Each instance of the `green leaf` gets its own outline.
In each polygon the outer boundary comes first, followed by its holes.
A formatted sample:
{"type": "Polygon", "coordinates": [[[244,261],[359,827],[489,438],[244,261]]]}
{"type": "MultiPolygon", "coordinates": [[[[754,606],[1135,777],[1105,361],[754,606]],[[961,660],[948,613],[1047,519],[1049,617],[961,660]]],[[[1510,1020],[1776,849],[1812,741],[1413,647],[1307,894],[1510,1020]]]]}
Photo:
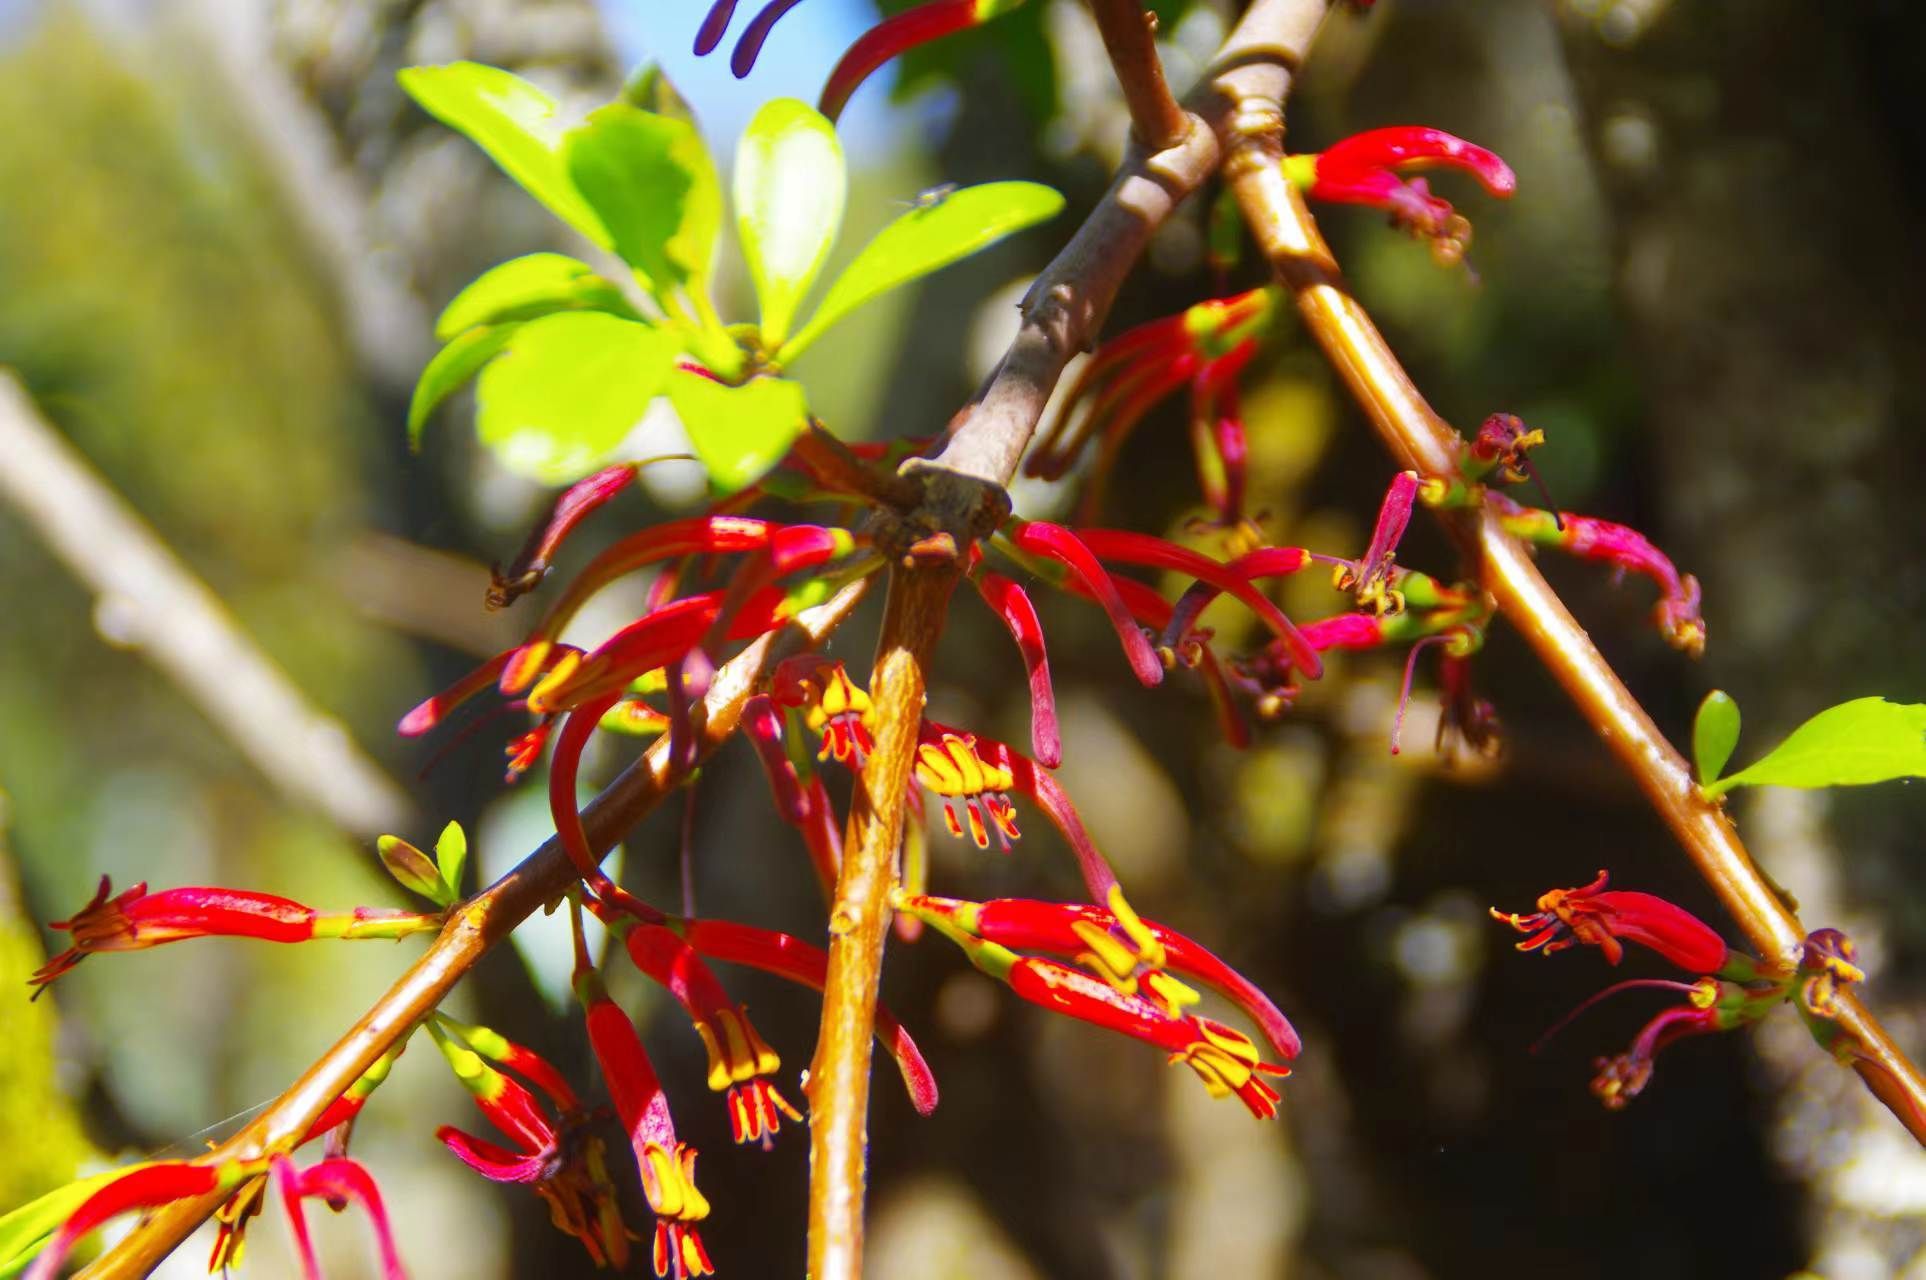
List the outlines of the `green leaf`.
{"type": "Polygon", "coordinates": [[[781,346],[799,305],[819,271],[840,227],[846,193],[846,171],[842,149],[832,124],[812,108],[796,99],[776,99],[765,104],[752,120],[739,142],[734,173],[733,196],[741,242],[759,300],[759,330],[765,347],[781,346]]]}
{"type": "Polygon", "coordinates": [[[615,103],[593,112],[584,125],[568,134],[566,156],[569,175],[609,232],[613,248],[673,314],[670,300],[678,287],[703,296],[702,307],[707,308],[705,283],[722,217],[722,196],[714,166],[697,131],[686,121],[647,112],[625,103],[615,103]]]}
{"type": "Polygon", "coordinates": [[[418,381],[410,402],[407,429],[411,449],[419,449],[422,433],[429,417],[440,404],[476,374],[507,345],[519,326],[514,324],[472,329],[449,342],[427,365],[418,381]]]}
{"type": "Polygon", "coordinates": [[[445,908],[456,899],[450,896],[434,863],[420,850],[407,841],[392,835],[382,835],[377,843],[379,857],[385,870],[404,888],[445,908]]]}
{"type": "Polygon", "coordinates": [[[1034,182],[1007,181],[979,185],[955,191],[938,203],[909,211],[882,229],[832,284],[813,317],[779,352],[778,360],[790,358],[851,311],[883,293],[949,265],[1021,229],[1055,216],[1065,206],[1061,194],[1034,182]]]}
{"type": "Polygon", "coordinates": [[[24,1270],[45,1245],[52,1234],[99,1189],[125,1175],[154,1162],[149,1161],[119,1167],[61,1186],[0,1217],[0,1277],[11,1277],[24,1270]]]}
{"type": "Polygon", "coordinates": [[[674,332],[596,312],[563,312],[519,325],[504,352],[483,370],[477,388],[477,435],[507,469],[545,484],[564,484],[581,477],[601,462],[634,427],[661,388],[681,347],[674,332]]]}
{"type": "Polygon", "coordinates": [[[402,88],[432,115],[471,139],[523,188],[580,233],[603,248],[611,248],[610,236],[570,181],[561,151],[565,132],[555,101],[539,88],[505,70],[471,62],[457,62],[448,65],[407,67],[397,74],[402,88]]]}
{"type": "Polygon", "coordinates": [[[436,863],[440,879],[450,896],[450,905],[462,897],[462,880],[468,853],[467,838],[459,822],[451,821],[445,826],[436,842],[436,863]]]}
{"type": "Polygon", "coordinates": [[[1894,704],[1878,696],[1857,699],[1828,709],[1806,721],[1765,757],[1745,769],[1704,787],[1707,793],[1715,796],[1740,785],[1774,785],[1808,788],[1867,784],[1905,777],[1926,777],[1926,704],[1894,704]]]}
{"type": "Polygon", "coordinates": [[[1716,780],[1730,758],[1740,734],[1741,717],[1736,701],[1722,691],[1715,690],[1707,695],[1698,709],[1693,727],[1693,751],[1700,784],[1709,785],[1716,780]]]}
{"type": "Polygon", "coordinates": [[[577,259],[554,253],[534,253],[507,261],[485,272],[459,293],[443,311],[436,325],[436,336],[445,343],[478,326],[528,320],[559,311],[583,309],[605,311],[631,319],[641,319],[614,284],[577,259]]]}
{"type": "Polygon", "coordinates": [[[707,467],[714,489],[729,494],[752,484],[781,459],[807,423],[807,404],[802,386],[792,381],[773,377],[758,377],[741,386],[728,386],[688,371],[679,371],[669,379],[668,394],[699,458],[707,467]]]}

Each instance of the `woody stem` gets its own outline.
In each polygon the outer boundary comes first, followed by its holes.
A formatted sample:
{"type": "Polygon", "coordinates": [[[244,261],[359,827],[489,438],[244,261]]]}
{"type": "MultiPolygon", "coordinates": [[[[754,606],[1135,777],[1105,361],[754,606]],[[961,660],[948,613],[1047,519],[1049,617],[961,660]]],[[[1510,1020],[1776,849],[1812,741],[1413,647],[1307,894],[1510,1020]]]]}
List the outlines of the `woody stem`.
{"type": "Polygon", "coordinates": [[[845,850],[829,919],[829,946],[821,1029],[808,1084],[811,1131],[811,1189],[808,1225],[808,1274],[818,1280],[853,1280],[861,1274],[866,1131],[873,1023],[893,884],[925,694],[928,661],[943,627],[948,598],[960,575],[954,566],[894,568],[869,691],[876,719],[874,747],[865,760],[851,806],[845,850]]]}
{"type": "MultiPolygon", "coordinates": [[[[1497,511],[1477,507],[1460,513],[1439,513],[1479,566],[1481,583],[1633,777],[1752,944],[1769,961],[1790,957],[1807,931],[1758,870],[1721,807],[1701,796],[1684,760],[1651,720],[1536,568],[1527,547],[1503,529],[1497,511]]],[[[1282,150],[1280,110],[1276,129],[1235,142],[1224,169],[1246,221],[1280,280],[1292,290],[1300,315],[1398,463],[1430,476],[1460,478],[1461,436],[1428,405],[1363,307],[1352,297],[1300,194],[1285,179],[1278,163],[1282,150]]],[[[1855,1071],[1922,1144],[1926,1144],[1926,1080],[1855,996],[1840,997],[1837,1019],[1855,1071]]]]}

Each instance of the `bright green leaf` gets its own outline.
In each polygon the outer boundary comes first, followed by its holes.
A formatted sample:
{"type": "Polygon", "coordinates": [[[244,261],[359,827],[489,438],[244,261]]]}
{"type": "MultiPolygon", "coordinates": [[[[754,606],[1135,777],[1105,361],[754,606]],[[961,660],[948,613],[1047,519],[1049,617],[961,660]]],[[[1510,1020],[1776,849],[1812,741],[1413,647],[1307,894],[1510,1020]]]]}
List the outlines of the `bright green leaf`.
{"type": "Polygon", "coordinates": [[[1808,788],[1868,784],[1905,777],[1926,777],[1926,704],[1895,704],[1877,696],[1858,699],[1832,707],[1807,720],[1765,757],[1746,768],[1704,788],[1712,796],[1739,785],[1774,785],[1808,788]]]}
{"type": "Polygon", "coordinates": [[[563,484],[579,478],[604,460],[638,422],[671,369],[681,344],[672,332],[600,313],[583,311],[553,314],[517,327],[505,351],[483,370],[477,388],[477,434],[506,468],[544,484],[563,484]]]}
{"type": "Polygon", "coordinates": [[[743,134],[736,155],[733,195],[741,242],[759,300],[759,328],[765,345],[774,349],[787,336],[797,308],[820,269],[840,226],[847,192],[844,156],[833,125],[814,109],[795,99],[777,99],[764,104],[743,134]]]}
{"type": "Polygon", "coordinates": [[[135,1170],[155,1162],[150,1161],[119,1167],[61,1186],[0,1217],[0,1277],[12,1277],[25,1269],[51,1236],[87,1199],[104,1186],[135,1170]]]}
{"type": "Polygon", "coordinates": [[[613,247],[665,304],[679,287],[693,294],[702,294],[722,216],[721,190],[713,164],[697,131],[687,122],[617,102],[592,113],[585,124],[568,135],[566,158],[570,178],[609,231],[613,247]]]}
{"type": "Polygon", "coordinates": [[[451,821],[445,826],[436,842],[436,862],[440,878],[450,895],[450,901],[458,901],[462,895],[461,887],[468,849],[465,833],[459,822],[451,821]]]}
{"type": "Polygon", "coordinates": [[[773,377],[758,377],[741,386],[724,385],[697,374],[679,371],[669,379],[668,393],[697,454],[708,470],[712,485],[721,493],[732,493],[756,481],[783,457],[808,420],[806,399],[800,383],[773,377]]]}
{"type": "Polygon", "coordinates": [[[1693,727],[1693,750],[1699,781],[1703,784],[1710,784],[1716,780],[1730,758],[1738,740],[1741,722],[1740,712],[1735,700],[1722,691],[1715,690],[1708,694],[1699,707],[1693,727]]]}
{"type": "Polygon", "coordinates": [[[421,850],[397,836],[383,834],[377,842],[378,854],[383,867],[402,887],[443,907],[449,906],[454,900],[449,894],[435,865],[421,850]]]}
{"type": "Polygon", "coordinates": [[[519,326],[514,324],[472,329],[451,341],[429,362],[419,379],[411,399],[407,427],[410,449],[418,449],[426,422],[436,407],[477,373],[506,346],[519,326]]]}
{"type": "Polygon", "coordinates": [[[612,247],[608,233],[569,180],[562,153],[565,128],[556,103],[539,88],[505,70],[470,62],[458,62],[446,65],[410,67],[397,73],[402,88],[431,114],[471,139],[522,187],[585,237],[603,248],[612,247]]]}
{"type": "Polygon", "coordinates": [[[984,184],[957,190],[935,204],[910,210],[881,230],[833,283],[809,323],[779,352],[779,359],[789,359],[851,311],[883,293],[949,265],[1021,229],[1055,216],[1065,205],[1061,194],[1036,183],[1010,181],[984,184]]]}
{"type": "Polygon", "coordinates": [[[476,326],[527,320],[562,310],[599,310],[633,319],[640,319],[616,285],[579,260],[557,253],[534,253],[504,262],[481,275],[458,294],[443,311],[436,325],[436,336],[446,343],[476,326]]]}

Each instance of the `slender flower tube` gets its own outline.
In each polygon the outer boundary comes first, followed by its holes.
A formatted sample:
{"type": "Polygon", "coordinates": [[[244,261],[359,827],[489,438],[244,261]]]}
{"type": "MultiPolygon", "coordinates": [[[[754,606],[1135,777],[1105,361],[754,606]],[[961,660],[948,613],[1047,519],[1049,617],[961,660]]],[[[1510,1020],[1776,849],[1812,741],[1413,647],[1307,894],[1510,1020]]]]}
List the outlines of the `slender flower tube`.
{"type": "Polygon", "coordinates": [[[1396,550],[1408,525],[1419,487],[1417,473],[1406,470],[1395,476],[1382,501],[1370,544],[1361,560],[1339,566],[1333,581],[1338,590],[1352,592],[1358,609],[1368,609],[1378,615],[1402,613],[1406,603],[1404,596],[1392,587],[1396,550]]]}
{"type": "MultiPolygon", "coordinates": [[[[758,969],[822,992],[827,978],[827,954],[821,949],[787,934],[728,921],[701,919],[671,919],[668,923],[697,953],[710,960],[758,969]]],[[[936,1080],[912,1038],[888,1009],[878,1004],[874,1025],[876,1039],[895,1060],[914,1108],[923,1116],[932,1113],[938,1101],[936,1080]]]]}
{"type": "MultiPolygon", "coordinates": [[[[1261,990],[1202,945],[1162,924],[1136,917],[1118,891],[1113,891],[1110,910],[1084,904],[1055,903],[1024,899],[996,899],[979,903],[919,895],[900,898],[897,909],[924,917],[939,916],[972,935],[1011,949],[1073,957],[1128,994],[1138,994],[1129,980],[1144,976],[1145,968],[1167,969],[1199,981],[1235,1004],[1260,1027],[1281,1058],[1294,1059],[1301,1052],[1301,1041],[1285,1016],[1261,990]]],[[[1166,1011],[1174,1016],[1182,1012],[1166,1001],[1166,1011]]]]}
{"type": "Polygon", "coordinates": [[[362,1165],[346,1157],[325,1159],[303,1170],[297,1170],[291,1158],[275,1157],[271,1167],[293,1233],[304,1280],[320,1280],[321,1274],[308,1229],[302,1200],[316,1196],[332,1203],[352,1201],[361,1205],[375,1233],[384,1280],[405,1280],[406,1272],[399,1258],[389,1220],[375,1181],[362,1165]]]}
{"type": "Polygon", "coordinates": [[[24,1280],[53,1280],[74,1245],[95,1229],[121,1214],[163,1206],[174,1202],[233,1189],[265,1169],[265,1161],[248,1164],[236,1161],[213,1164],[169,1161],[136,1166],[93,1192],[61,1225],[24,1274],[24,1280]]]}
{"type": "Polygon", "coordinates": [[[593,1051],[636,1159],[646,1197],[657,1218],[652,1251],[653,1270],[658,1277],[708,1276],[715,1271],[695,1225],[709,1214],[710,1205],[694,1184],[695,1149],[677,1140],[666,1096],[631,1020],[610,998],[593,968],[578,968],[573,984],[584,1009],[593,1051]]]}
{"type": "Polygon", "coordinates": [[[491,583],[485,598],[489,609],[502,609],[539,585],[550,569],[553,555],[582,521],[625,489],[633,480],[641,464],[625,463],[601,470],[572,485],[559,496],[544,524],[536,528],[506,571],[497,566],[491,569],[491,583]]]}
{"type": "Polygon", "coordinates": [[[1432,194],[1424,178],[1405,180],[1401,172],[1442,166],[1469,173],[1495,198],[1509,198],[1516,190],[1516,175],[1495,153],[1433,128],[1399,126],[1367,131],[1334,144],[1322,153],[1286,156],[1283,163],[1286,178],[1314,199],[1371,206],[1389,213],[1393,225],[1431,243],[1434,257],[1446,266],[1460,261],[1472,235],[1469,222],[1454,211],[1450,203],[1432,194]]]}
{"type": "Polygon", "coordinates": [[[733,1001],[698,952],[680,935],[664,925],[638,921],[599,902],[591,904],[597,915],[622,941],[635,966],[667,990],[685,1010],[708,1055],[708,1085],[712,1091],[725,1094],[735,1143],[757,1142],[769,1150],[780,1127],[781,1115],[801,1124],[803,1115],[783,1097],[770,1078],[781,1068],[780,1057],[756,1031],[744,1008],[733,1001]]]}
{"type": "Polygon", "coordinates": [[[1637,531],[1620,524],[1567,512],[1557,513],[1524,507],[1501,494],[1487,494],[1486,503],[1499,513],[1502,526],[1512,534],[1536,545],[1551,546],[1582,559],[1606,562],[1620,572],[1639,573],[1657,584],[1662,595],[1653,612],[1654,622],[1669,644],[1694,658],[1702,655],[1706,640],[1706,625],[1701,612],[1701,586],[1694,575],[1681,575],[1670,560],[1637,531]]]}
{"type": "Polygon", "coordinates": [[[1550,890],[1538,899],[1538,911],[1527,915],[1490,911],[1493,917],[1528,935],[1516,948],[1522,951],[1541,950],[1547,955],[1580,944],[1598,947],[1610,964],[1617,965],[1623,957],[1623,941],[1649,947],[1685,971],[1710,975],[1724,969],[1732,955],[1723,940],[1707,925],[1683,909],[1648,893],[1608,890],[1609,873],[1601,869],[1592,883],[1579,888],[1550,890]]]}
{"type": "Polygon", "coordinates": [[[1134,673],[1142,684],[1151,688],[1162,682],[1164,666],[1125,603],[1116,584],[1084,541],[1070,530],[1047,522],[1033,521],[1018,525],[1010,539],[1019,551],[1044,557],[1064,567],[1094,601],[1100,604],[1113,625],[1134,673]]]}
{"type": "Polygon", "coordinates": [[[882,65],[909,49],[986,22],[1018,6],[1023,0],[932,0],[884,20],[860,36],[834,67],[820,95],[818,110],[834,122],[857,88],[882,65]]]}
{"type": "Polygon", "coordinates": [[[180,887],[150,894],[144,881],[112,898],[109,878],[103,875],[94,898],[70,919],[52,922],[51,928],[71,933],[74,945],[45,963],[29,980],[40,991],[94,952],[138,950],[192,938],[213,937],[246,937],[285,944],[327,938],[356,939],[403,937],[441,927],[441,915],[376,908],[356,908],[348,912],[327,914],[279,896],[215,887],[180,887]]]}
{"type": "Polygon", "coordinates": [[[1029,683],[1031,706],[1031,747],[1038,762],[1053,770],[1061,764],[1061,740],[1043,631],[1033,604],[1022,588],[1009,579],[986,569],[973,579],[983,599],[1004,623],[1018,647],[1029,683]]]}

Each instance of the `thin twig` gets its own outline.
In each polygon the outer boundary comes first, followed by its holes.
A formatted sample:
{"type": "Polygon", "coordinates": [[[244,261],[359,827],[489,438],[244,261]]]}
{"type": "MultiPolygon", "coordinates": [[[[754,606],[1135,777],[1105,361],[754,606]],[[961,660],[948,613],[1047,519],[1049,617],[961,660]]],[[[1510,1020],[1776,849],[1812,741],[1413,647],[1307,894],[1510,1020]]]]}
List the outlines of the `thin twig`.
{"type": "MultiPolygon", "coordinates": [[[[1483,585],[1636,781],[1754,947],[1768,960],[1790,960],[1807,931],[1756,867],[1721,806],[1702,798],[1683,758],[1652,722],[1539,572],[1526,546],[1502,529],[1497,513],[1483,510],[1450,520],[1454,532],[1478,557],[1483,585]]],[[[1350,295],[1301,195],[1285,180],[1276,160],[1282,139],[1248,139],[1226,169],[1247,222],[1281,280],[1293,290],[1300,314],[1400,465],[1447,478],[1458,473],[1463,438],[1428,405],[1363,307],[1350,295]]],[[[1849,994],[1839,998],[1838,1022],[1853,1068],[1917,1139],[1926,1145],[1926,1080],[1860,1002],[1849,994]]]]}
{"type": "Polygon", "coordinates": [[[1156,17],[1144,10],[1138,0],[1091,0],[1091,8],[1130,113],[1134,138],[1149,151],[1161,151],[1180,143],[1191,128],[1191,118],[1170,91],[1153,39],[1156,17]]]}
{"type": "Polygon", "coordinates": [[[404,826],[412,807],[402,789],[356,746],[342,723],[315,706],[237,624],[214,593],[184,565],[130,506],[42,416],[12,374],[0,372],[0,498],[8,501],[43,542],[94,594],[97,625],[114,642],[138,650],[168,677],[278,790],[356,836],[369,837],[404,826]]]}
{"type": "MultiPolygon", "coordinates": [[[[558,840],[550,839],[494,884],[457,909],[433,944],[339,1041],[259,1117],[204,1159],[255,1158],[291,1147],[321,1112],[438,1003],[476,963],[532,913],[557,898],[578,876],[558,840]]],[[[788,644],[816,645],[849,615],[868,587],[867,577],[851,584],[830,601],[799,616],[790,630],[758,639],[718,670],[703,702],[691,712],[699,762],[734,732],[742,707],[788,644]]],[[[592,848],[605,853],[683,779],[688,771],[672,766],[666,735],[607,787],[583,812],[592,848]]],[[[157,1211],[80,1275],[89,1280],[143,1276],[216,1209],[223,1197],[217,1194],[173,1203],[157,1211]]]]}

